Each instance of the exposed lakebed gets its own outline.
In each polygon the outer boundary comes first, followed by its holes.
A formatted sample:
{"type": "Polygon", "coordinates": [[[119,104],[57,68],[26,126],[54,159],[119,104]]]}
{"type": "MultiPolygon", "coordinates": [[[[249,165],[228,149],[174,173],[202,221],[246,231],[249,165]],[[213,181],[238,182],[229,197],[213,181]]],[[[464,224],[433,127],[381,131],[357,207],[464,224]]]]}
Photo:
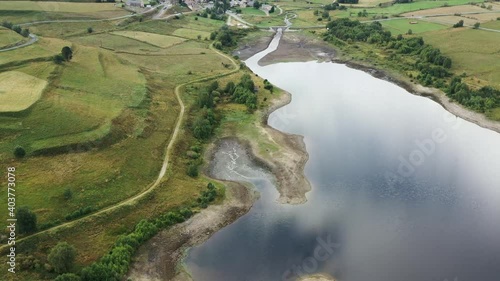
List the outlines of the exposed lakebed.
{"type": "Polygon", "coordinates": [[[341,64],[309,62],[273,64],[261,67],[256,62],[277,47],[278,36],[266,50],[247,60],[247,64],[255,73],[292,94],[293,102],[271,114],[268,124],[284,132],[303,135],[310,158],[305,171],[313,190],[307,194],[308,202],[301,205],[286,205],[277,203],[278,193],[274,187],[272,175],[253,162],[247,151],[234,140],[226,140],[218,146],[211,169],[212,176],[222,179],[252,182],[261,193],[261,197],[247,214],[212,236],[207,242],[190,250],[185,262],[194,280],[211,281],[248,281],[294,280],[300,275],[325,272],[342,281],[468,281],[500,281],[500,134],[480,127],[449,114],[438,104],[426,98],[412,95],[398,86],[341,64]]]}

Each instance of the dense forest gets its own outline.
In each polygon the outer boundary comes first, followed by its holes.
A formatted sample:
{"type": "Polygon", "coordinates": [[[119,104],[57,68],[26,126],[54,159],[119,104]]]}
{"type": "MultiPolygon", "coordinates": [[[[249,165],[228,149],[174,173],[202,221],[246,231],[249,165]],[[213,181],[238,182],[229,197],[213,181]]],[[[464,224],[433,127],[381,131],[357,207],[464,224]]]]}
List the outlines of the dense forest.
{"type": "Polygon", "coordinates": [[[433,86],[441,89],[446,92],[448,96],[462,104],[474,110],[481,112],[485,112],[490,109],[500,106],[500,91],[487,86],[477,90],[472,89],[463,82],[460,77],[452,77],[453,75],[449,70],[452,66],[452,60],[448,57],[442,54],[440,50],[425,43],[421,37],[405,36],[400,34],[394,37],[390,31],[384,30],[379,22],[374,22],[367,24],[363,24],[356,20],[351,20],[347,18],[333,20],[327,24],[328,31],[324,35],[324,40],[328,41],[339,40],[344,43],[361,42],[365,42],[369,44],[375,44],[383,48],[390,54],[389,59],[397,62],[403,57],[410,57],[416,62],[412,65],[406,66],[404,70],[412,72],[418,71],[418,75],[414,77],[410,74],[411,78],[416,78],[420,82],[426,86],[433,86]]]}

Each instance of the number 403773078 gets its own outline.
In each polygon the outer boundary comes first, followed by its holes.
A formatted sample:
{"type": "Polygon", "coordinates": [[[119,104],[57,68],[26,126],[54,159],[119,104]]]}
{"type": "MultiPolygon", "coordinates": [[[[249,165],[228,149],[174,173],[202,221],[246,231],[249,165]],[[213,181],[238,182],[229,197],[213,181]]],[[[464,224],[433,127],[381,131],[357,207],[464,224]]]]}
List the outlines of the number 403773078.
{"type": "Polygon", "coordinates": [[[15,217],[14,210],[15,212],[15,204],[16,206],[15,197],[16,177],[14,173],[15,172],[15,168],[14,167],[10,167],[6,170],[8,171],[7,177],[8,183],[8,204],[9,216],[11,217],[15,217]]]}

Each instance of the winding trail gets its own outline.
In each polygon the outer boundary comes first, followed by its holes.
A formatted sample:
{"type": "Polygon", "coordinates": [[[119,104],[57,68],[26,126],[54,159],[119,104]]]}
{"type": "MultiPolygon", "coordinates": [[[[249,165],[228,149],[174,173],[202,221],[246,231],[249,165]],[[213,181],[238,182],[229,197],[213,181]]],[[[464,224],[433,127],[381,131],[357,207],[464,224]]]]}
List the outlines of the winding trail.
{"type": "Polygon", "coordinates": [[[29,34],[29,41],[19,45],[3,49],[0,49],[0,52],[3,52],[15,50],[21,48],[32,45],[32,44],[36,43],[39,39],[35,34],[29,34]]]}
{"type": "MultiPolygon", "coordinates": [[[[16,240],[17,244],[27,239],[58,230],[71,227],[74,225],[87,221],[92,218],[118,209],[123,206],[136,204],[134,203],[144,197],[156,189],[162,181],[169,167],[172,151],[182,125],[185,113],[185,106],[181,97],[181,89],[187,85],[206,81],[230,75],[235,73],[240,70],[240,65],[230,56],[214,48],[212,43],[209,47],[210,49],[222,57],[230,60],[234,67],[234,69],[226,73],[219,74],[197,79],[177,85],[174,91],[181,109],[177,118],[175,128],[166,147],[165,154],[162,167],[156,179],[147,189],[132,197],[120,202],[83,217],[58,225],[35,233],[16,240]]],[[[6,245],[0,246],[0,251],[3,251],[11,246],[6,245]]]]}

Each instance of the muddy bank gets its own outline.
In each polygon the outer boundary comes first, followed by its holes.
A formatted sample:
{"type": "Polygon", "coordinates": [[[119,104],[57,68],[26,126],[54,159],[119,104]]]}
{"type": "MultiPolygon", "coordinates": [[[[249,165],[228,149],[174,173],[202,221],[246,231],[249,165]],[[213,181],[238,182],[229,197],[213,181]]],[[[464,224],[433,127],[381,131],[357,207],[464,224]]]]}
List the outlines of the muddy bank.
{"type": "Polygon", "coordinates": [[[277,50],[269,54],[260,61],[259,65],[263,66],[280,62],[304,62],[313,60],[322,62],[331,61],[335,58],[335,50],[318,38],[309,37],[298,32],[290,31],[292,32],[285,32],[281,39],[277,50]]]}
{"type": "Polygon", "coordinates": [[[449,112],[463,119],[476,124],[480,126],[500,133],[500,122],[494,121],[489,119],[483,114],[472,111],[457,103],[450,100],[443,91],[433,88],[425,87],[417,83],[411,82],[409,78],[400,74],[394,72],[390,72],[378,69],[368,64],[352,61],[339,59],[335,55],[335,51],[333,47],[322,41],[317,38],[311,38],[297,32],[285,32],[276,51],[271,53],[262,59],[259,63],[261,65],[267,65],[280,62],[288,62],[293,61],[297,62],[318,60],[319,61],[329,61],[344,64],[352,68],[364,71],[377,78],[385,80],[398,85],[413,94],[430,98],[438,103],[449,112]]]}
{"type": "Polygon", "coordinates": [[[273,38],[274,34],[274,32],[269,31],[262,36],[254,40],[248,41],[240,45],[238,49],[233,52],[233,55],[237,56],[243,61],[249,58],[255,54],[260,52],[266,49],[273,38]]]}
{"type": "Polygon", "coordinates": [[[258,196],[255,191],[248,187],[237,183],[227,182],[226,197],[223,204],[210,206],[183,223],[161,232],[140,247],[134,258],[132,265],[126,278],[136,281],[185,280],[191,280],[190,276],[180,268],[180,262],[184,256],[185,251],[190,247],[203,243],[213,234],[222,228],[230,224],[243,215],[248,212],[258,196]]]}
{"type": "Polygon", "coordinates": [[[301,204],[307,202],[306,193],[311,190],[311,185],[304,173],[305,166],[309,158],[303,138],[303,136],[285,133],[270,127],[267,122],[270,114],[276,110],[290,103],[292,96],[288,93],[284,93],[280,98],[273,101],[270,107],[266,111],[262,112],[262,122],[256,126],[261,130],[261,135],[269,139],[280,147],[279,151],[269,152],[269,157],[264,157],[259,154],[257,149],[258,145],[257,140],[251,140],[250,142],[253,154],[270,167],[270,171],[276,178],[276,185],[281,197],[277,201],[284,204],[301,204]]]}

